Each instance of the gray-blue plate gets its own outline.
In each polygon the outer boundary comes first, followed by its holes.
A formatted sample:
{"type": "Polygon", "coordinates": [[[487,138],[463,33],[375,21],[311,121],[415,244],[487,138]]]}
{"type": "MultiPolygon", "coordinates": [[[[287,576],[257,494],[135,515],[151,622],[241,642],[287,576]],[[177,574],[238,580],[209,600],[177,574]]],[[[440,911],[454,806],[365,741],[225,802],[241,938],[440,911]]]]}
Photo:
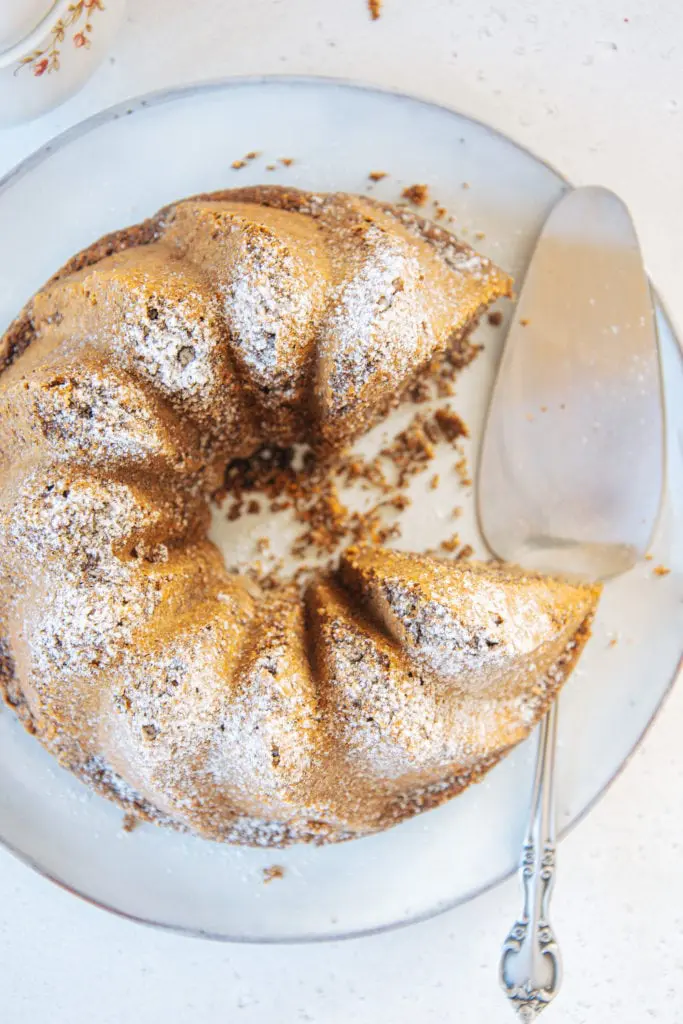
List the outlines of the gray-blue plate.
{"type": "MultiPolygon", "coordinates": [[[[445,206],[481,248],[514,274],[522,274],[540,224],[567,184],[555,171],[499,134],[452,111],[407,97],[323,79],[237,79],[148,96],[105,112],[68,131],[22,164],[0,183],[0,330],[38,286],[70,255],[106,231],[143,218],[164,203],[189,193],[266,181],[324,190],[366,191],[370,170],[390,172],[373,194],[395,200],[405,184],[426,183],[439,204],[445,206]],[[230,163],[255,149],[264,156],[236,172],[230,163]],[[294,165],[266,171],[280,157],[293,157],[294,165]]],[[[508,875],[515,865],[526,815],[532,750],[525,743],[482,782],[448,804],[378,836],[322,849],[300,847],[281,852],[223,847],[149,826],[123,835],[120,810],[92,794],[54,762],[7,711],[0,715],[0,836],[5,845],[41,873],[100,906],[137,920],[180,931],[234,941],[305,941],[370,933],[420,920],[469,899],[508,875]],[[285,877],[264,887],[262,869],[275,863],[285,866],[285,877]]],[[[654,558],[607,585],[593,636],[563,698],[558,757],[559,825],[564,831],[585,814],[624,765],[656,713],[678,670],[683,632],[683,473],[680,438],[683,432],[683,377],[679,347],[663,309],[657,306],[668,410],[667,494],[652,552],[654,558]],[[673,571],[663,578],[651,572],[659,562],[673,571]]],[[[420,549],[453,532],[452,506],[464,506],[456,528],[484,554],[476,533],[473,494],[458,484],[451,452],[436,493],[419,481],[401,545],[420,549]]],[[[480,337],[486,349],[459,380],[456,406],[470,425],[473,464],[503,332],[485,324],[480,337]]],[[[230,557],[245,550],[245,538],[226,531],[217,518],[215,535],[230,557]]]]}

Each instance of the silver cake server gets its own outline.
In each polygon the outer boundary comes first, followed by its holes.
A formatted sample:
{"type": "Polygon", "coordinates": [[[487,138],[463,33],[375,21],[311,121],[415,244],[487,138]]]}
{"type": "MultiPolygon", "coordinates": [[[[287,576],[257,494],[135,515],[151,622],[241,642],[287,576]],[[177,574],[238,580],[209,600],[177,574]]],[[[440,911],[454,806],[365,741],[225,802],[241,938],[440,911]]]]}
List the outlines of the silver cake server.
{"type": "MultiPolygon", "coordinates": [[[[568,192],[553,209],[540,235],[521,292],[498,371],[482,445],[478,482],[478,511],[482,532],[494,555],[530,569],[598,579],[623,573],[645,554],[653,532],[661,500],[664,468],[663,406],[656,330],[650,291],[629,211],[617,196],[603,188],[587,187],[568,192]]],[[[523,912],[504,943],[499,980],[521,1019],[531,1021],[556,995],[561,979],[561,955],[548,918],[548,904],[555,873],[553,774],[557,713],[556,702],[541,724],[530,819],[522,851],[520,872],[524,896],[523,912]]]]}

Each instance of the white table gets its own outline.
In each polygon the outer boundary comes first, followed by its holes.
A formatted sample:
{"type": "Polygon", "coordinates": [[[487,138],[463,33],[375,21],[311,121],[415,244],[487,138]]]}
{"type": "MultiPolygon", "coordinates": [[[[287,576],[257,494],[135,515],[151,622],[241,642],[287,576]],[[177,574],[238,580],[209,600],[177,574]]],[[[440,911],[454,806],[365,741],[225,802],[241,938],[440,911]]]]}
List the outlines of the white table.
{"type": "MultiPolygon", "coordinates": [[[[624,196],[639,227],[647,264],[676,322],[683,325],[683,72],[683,9],[678,0],[573,0],[572,4],[552,0],[386,0],[382,19],[371,24],[362,0],[129,0],[129,15],[111,57],[79,96],[41,120],[0,134],[0,174],[53,135],[100,108],[147,90],[201,78],[257,72],[323,74],[361,79],[434,98],[498,127],[555,165],[577,183],[600,182],[624,196]]],[[[142,1024],[148,1020],[168,1024],[291,1024],[298,1021],[347,1024],[426,1024],[430,1021],[481,1024],[512,1019],[495,982],[500,942],[520,905],[516,885],[512,881],[465,907],[418,926],[376,938],[312,947],[238,947],[186,939],[128,924],[77,901],[0,852],[0,1019],[8,1024],[142,1024]]],[[[566,979],[547,1021],[612,1023],[683,1022],[683,764],[680,734],[683,721],[683,688],[679,685],[638,753],[591,816],[562,844],[553,918],[564,949],[566,979]]]]}

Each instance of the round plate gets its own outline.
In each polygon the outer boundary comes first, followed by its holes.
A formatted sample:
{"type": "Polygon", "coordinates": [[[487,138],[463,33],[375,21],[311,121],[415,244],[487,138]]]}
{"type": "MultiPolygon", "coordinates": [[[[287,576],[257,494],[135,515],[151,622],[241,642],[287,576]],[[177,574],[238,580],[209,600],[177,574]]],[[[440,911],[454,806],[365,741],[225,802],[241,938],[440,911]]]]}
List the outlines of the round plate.
{"type": "MultiPolygon", "coordinates": [[[[306,79],[255,79],[218,83],[155,95],[112,109],[74,128],[24,162],[0,184],[1,328],[64,259],[106,231],[140,220],[171,200],[196,192],[266,181],[322,190],[366,191],[372,169],[389,172],[372,193],[395,200],[407,183],[428,183],[432,197],[448,210],[479,247],[520,279],[538,229],[567,184],[550,168],[500,135],[451,111],[407,97],[335,82],[306,79]],[[235,171],[230,164],[255,149],[264,155],[235,171]]],[[[243,941],[315,940],[368,933],[422,919],[470,898],[509,874],[515,867],[526,815],[534,745],[525,743],[477,785],[450,803],[377,836],[325,848],[298,847],[283,851],[225,847],[147,825],[123,834],[121,810],[91,793],[53,761],[8,712],[0,715],[0,831],[6,845],[40,872],[99,905],[135,919],[194,934],[243,941]],[[264,868],[282,865],[285,875],[264,886],[264,868]]],[[[662,308],[657,309],[667,398],[669,454],[667,493],[651,560],[607,585],[591,641],[561,700],[558,763],[558,819],[563,831],[583,815],[624,764],[656,712],[677,671],[683,632],[683,475],[678,446],[683,427],[683,376],[679,348],[662,308]],[[666,577],[652,573],[660,562],[672,570],[666,577]]],[[[424,480],[415,484],[420,497],[401,544],[423,549],[453,529],[452,506],[465,507],[457,531],[482,551],[475,532],[472,495],[458,485],[451,452],[449,485],[430,495],[424,480]]],[[[471,427],[473,462],[504,332],[486,325],[480,335],[486,349],[458,381],[456,407],[471,427]]]]}

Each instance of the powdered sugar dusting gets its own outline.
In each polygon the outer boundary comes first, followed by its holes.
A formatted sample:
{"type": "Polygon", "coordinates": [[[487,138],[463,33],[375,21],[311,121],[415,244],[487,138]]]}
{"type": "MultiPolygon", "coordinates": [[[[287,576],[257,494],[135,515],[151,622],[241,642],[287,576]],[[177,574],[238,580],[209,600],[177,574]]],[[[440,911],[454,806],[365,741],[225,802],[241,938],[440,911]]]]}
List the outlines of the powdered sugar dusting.
{"type": "Polygon", "coordinates": [[[226,319],[235,349],[257,385],[263,388],[279,387],[285,396],[292,395],[307,362],[311,323],[315,318],[321,295],[321,281],[315,281],[313,287],[304,279],[303,268],[285,247],[259,235],[259,246],[250,238],[250,244],[241,248],[234,275],[221,287],[226,319]]]}
{"type": "Polygon", "coordinates": [[[90,364],[83,358],[77,366],[65,367],[37,381],[29,380],[26,390],[32,405],[32,417],[39,426],[42,436],[51,447],[56,459],[72,460],[87,453],[88,461],[107,465],[117,461],[122,464],[141,463],[163,465],[172,469],[184,461],[180,438],[171,434],[154,399],[133,381],[127,381],[96,362],[90,364]]]}
{"type": "Polygon", "coordinates": [[[13,500],[8,533],[12,549],[8,558],[40,564],[49,559],[56,560],[65,578],[82,582],[84,572],[92,579],[95,569],[109,576],[119,577],[125,568],[115,556],[115,549],[126,540],[159,522],[162,517],[161,511],[151,503],[145,506],[127,485],[111,481],[74,476],[56,466],[46,476],[44,468],[36,469],[20,482],[13,500]]]}
{"type": "Polygon", "coordinates": [[[326,385],[325,396],[328,407],[337,413],[360,393],[371,378],[378,373],[405,378],[420,364],[426,352],[434,349],[435,340],[416,292],[421,267],[416,255],[372,225],[365,233],[364,241],[372,256],[360,263],[348,280],[338,286],[336,299],[321,330],[319,354],[322,378],[326,385]]]}

